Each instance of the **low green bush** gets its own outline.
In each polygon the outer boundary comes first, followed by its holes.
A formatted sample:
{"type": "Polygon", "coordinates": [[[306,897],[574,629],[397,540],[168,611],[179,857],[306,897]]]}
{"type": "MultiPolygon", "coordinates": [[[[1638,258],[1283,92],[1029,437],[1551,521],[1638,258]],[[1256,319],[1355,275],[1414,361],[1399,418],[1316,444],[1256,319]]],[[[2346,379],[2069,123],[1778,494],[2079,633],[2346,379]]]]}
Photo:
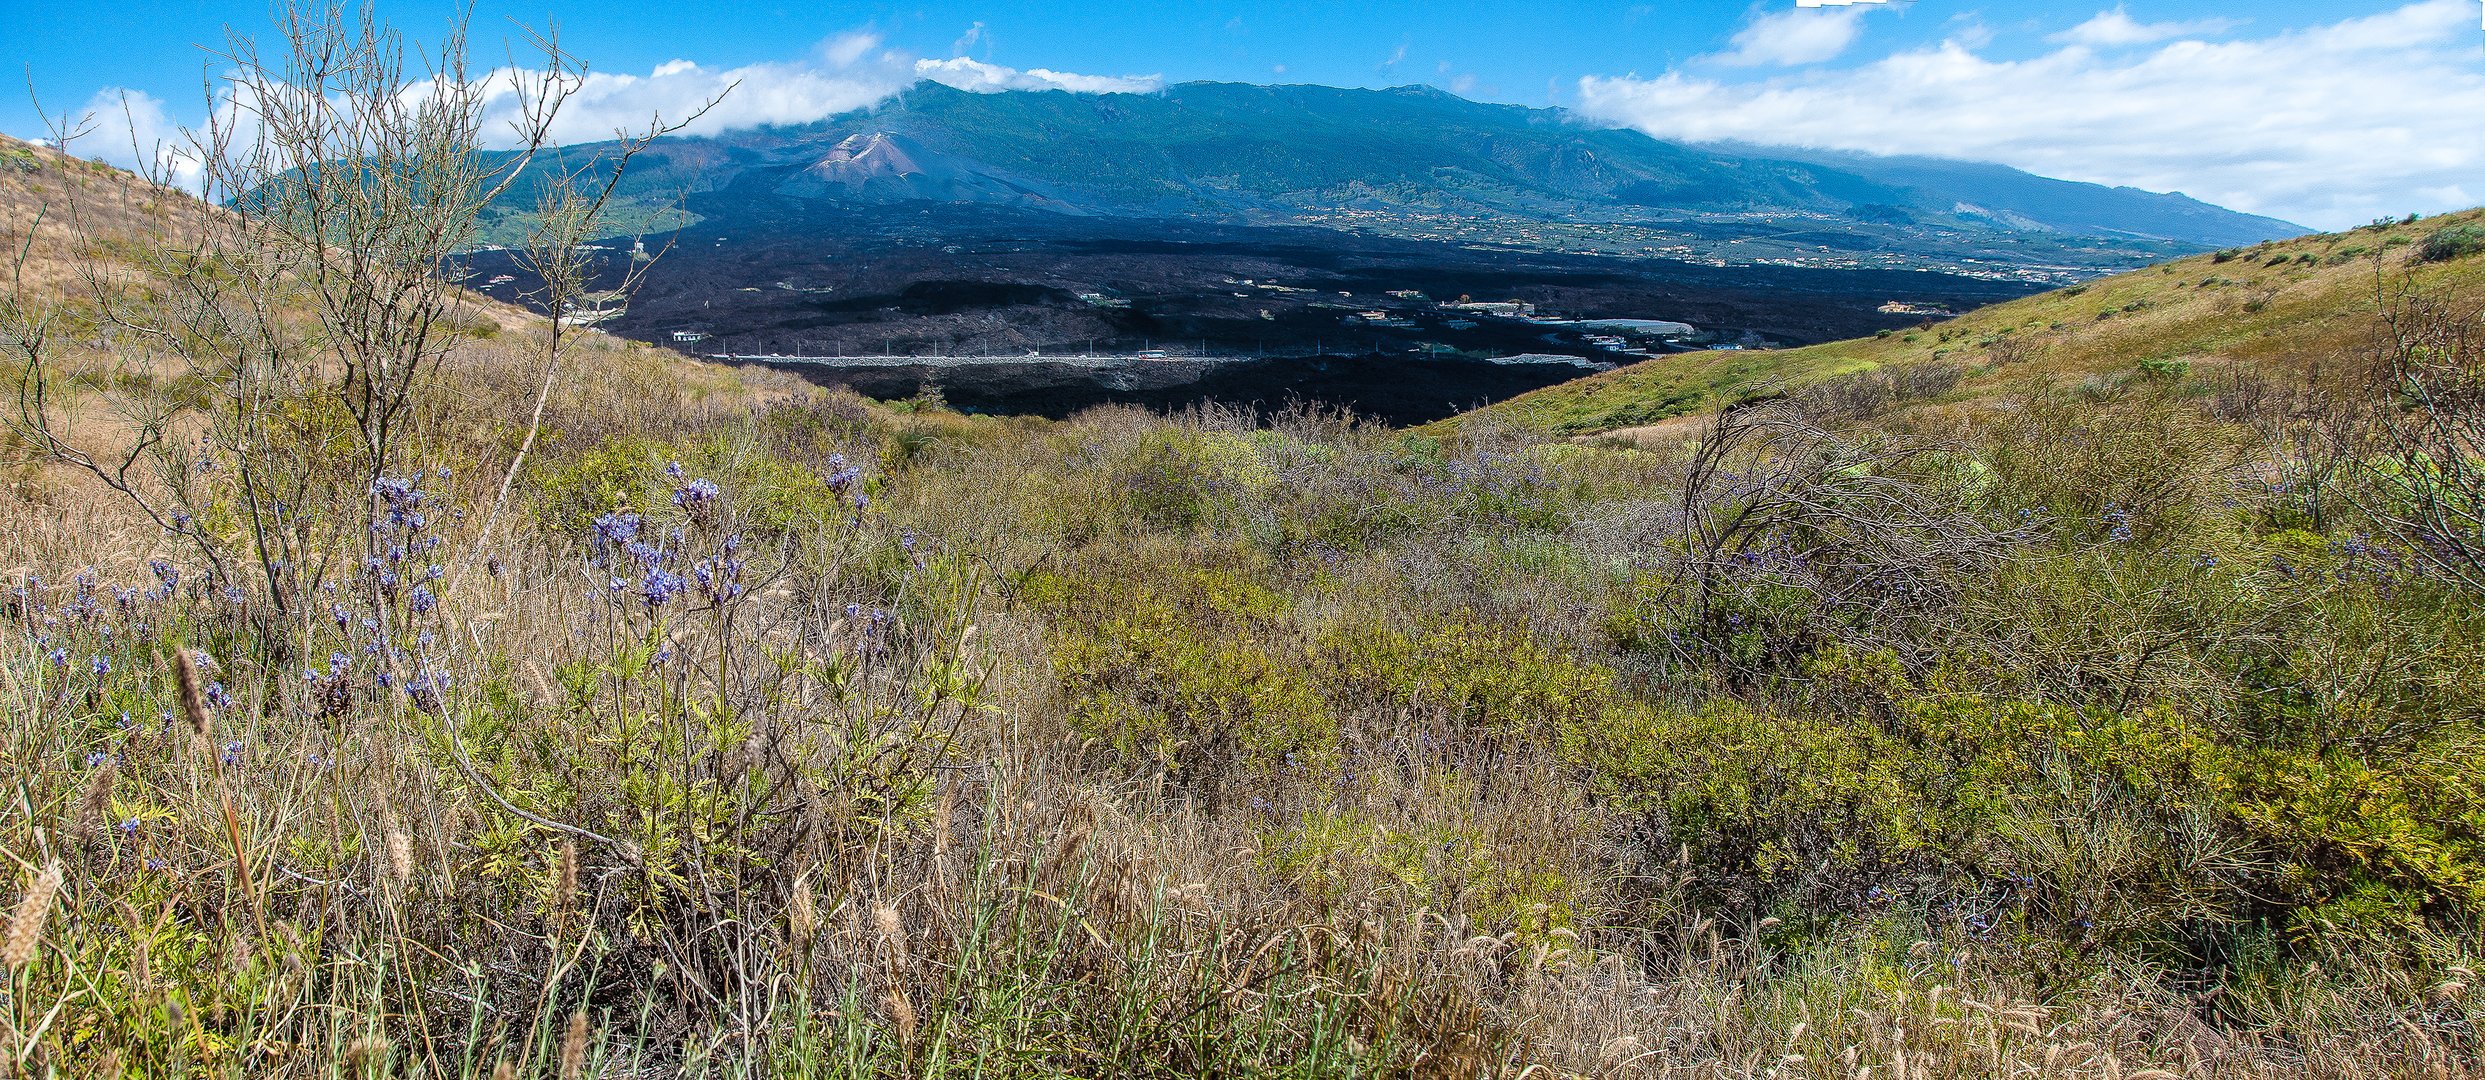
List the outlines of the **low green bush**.
{"type": "Polygon", "coordinates": [[[2415,257],[2422,262],[2445,262],[2485,252],[2485,226],[2464,224],[2444,227],[2429,234],[2417,245],[2415,257]]]}

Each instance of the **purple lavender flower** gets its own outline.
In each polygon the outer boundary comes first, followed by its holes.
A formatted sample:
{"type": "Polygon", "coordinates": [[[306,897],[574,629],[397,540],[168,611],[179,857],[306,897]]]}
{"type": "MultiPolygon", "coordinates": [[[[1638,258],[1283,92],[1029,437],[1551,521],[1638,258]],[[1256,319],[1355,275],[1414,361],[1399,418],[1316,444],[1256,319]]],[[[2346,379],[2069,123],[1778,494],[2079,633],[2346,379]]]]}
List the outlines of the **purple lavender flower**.
{"type": "Polygon", "coordinates": [[[665,561],[663,552],[656,548],[643,542],[632,541],[625,545],[624,551],[640,566],[646,568],[653,568],[665,561]]]}
{"type": "Polygon", "coordinates": [[[430,713],[438,712],[443,704],[445,694],[450,687],[450,680],[447,675],[425,668],[418,671],[407,680],[404,690],[410,703],[419,711],[430,713]]]}
{"type": "Polygon", "coordinates": [[[640,592],[642,599],[650,610],[660,608],[684,591],[686,585],[681,575],[661,568],[650,568],[641,583],[640,592]]]}
{"type": "Polygon", "coordinates": [[[692,480],[672,493],[675,505],[696,514],[713,504],[720,494],[718,486],[705,478],[692,480]]]}
{"type": "Polygon", "coordinates": [[[609,547],[625,544],[635,540],[642,522],[637,514],[625,511],[613,511],[600,516],[592,523],[590,538],[593,550],[600,560],[609,547]]]}
{"type": "Polygon", "coordinates": [[[848,465],[845,456],[841,454],[833,454],[826,463],[830,470],[825,482],[832,490],[841,492],[861,478],[862,472],[859,466],[848,465]]]}

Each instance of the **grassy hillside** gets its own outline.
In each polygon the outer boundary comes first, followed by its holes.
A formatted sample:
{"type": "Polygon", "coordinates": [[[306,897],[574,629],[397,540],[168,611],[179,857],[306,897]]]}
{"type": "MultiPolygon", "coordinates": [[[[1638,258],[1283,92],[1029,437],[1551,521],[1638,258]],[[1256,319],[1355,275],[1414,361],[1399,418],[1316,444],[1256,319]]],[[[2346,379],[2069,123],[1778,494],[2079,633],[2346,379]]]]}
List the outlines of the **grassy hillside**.
{"type": "MultiPolygon", "coordinates": [[[[2485,1072],[2485,947],[2485,587],[2449,558],[2481,538],[2405,512],[2476,451],[2392,456],[2387,439],[2421,415],[2401,370],[2375,371],[2347,262],[2199,261],[1883,340],[1794,353],[1702,356],[1704,395],[1746,394],[1791,359],[1808,391],[1639,441],[1558,438],[1613,427],[1622,389],[1424,431],[1381,430],[1311,407],[1275,416],[1103,409],[1057,424],[812,392],[593,338],[550,374],[544,441],[517,462],[544,325],[471,299],[410,412],[414,437],[374,476],[355,471],[342,394],[242,399],[231,369],[176,366],[146,334],[103,334],[81,280],[174,310],[182,214],[97,220],[87,240],[40,238],[67,273],[8,293],[0,344],[22,359],[37,325],[78,347],[46,406],[122,440],[173,432],[122,491],[26,436],[22,366],[0,508],[0,899],[0,1061],[14,1077],[1906,1077],[2473,1077],[2485,1072]],[[2248,360],[2269,394],[2215,376],[2248,360]],[[271,438],[227,439],[234,413],[271,438]]],[[[2436,400],[2475,409],[2475,339],[2424,338],[2423,373],[2470,372],[2436,400]]],[[[38,154],[17,199],[108,175],[38,154]]],[[[2436,285],[2465,287],[2476,258],[2420,269],[2436,285]]]]}
{"type": "Polygon", "coordinates": [[[1650,425],[1759,394],[1862,371],[1936,365],[1955,370],[1960,379],[1944,400],[1972,401],[2041,380],[2129,374],[2145,362],[2184,364],[2204,371],[2235,365],[2287,364],[2349,352],[2371,333],[2377,286],[2442,287],[2466,296],[2485,295],[2485,259],[2423,261],[2416,254],[2426,238],[2444,230],[2480,227],[2485,211],[2470,211],[2337,234],[2321,234],[2189,258],[1985,308],[1909,331],[1769,353],[1694,353],[1665,358],[1534,392],[1483,409],[1477,414],[1546,434],[1585,435],[1650,425]]]}

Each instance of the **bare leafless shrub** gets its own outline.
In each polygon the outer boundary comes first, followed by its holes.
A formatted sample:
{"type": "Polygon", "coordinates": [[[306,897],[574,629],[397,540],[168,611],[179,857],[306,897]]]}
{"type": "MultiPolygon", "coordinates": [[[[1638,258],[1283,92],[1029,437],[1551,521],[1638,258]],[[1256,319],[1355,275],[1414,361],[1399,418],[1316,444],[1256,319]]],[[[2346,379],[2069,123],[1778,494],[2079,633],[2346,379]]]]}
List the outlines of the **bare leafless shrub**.
{"type": "Polygon", "coordinates": [[[1904,648],[1913,637],[1901,628],[1943,610],[1960,575],[1998,559],[2020,535],[1987,525],[1973,511],[1971,492],[1935,443],[1824,427],[1791,403],[1775,402],[1720,412],[1703,431],[1684,468],[1676,498],[1662,508],[1652,545],[1640,554],[1662,644],[1687,664],[1726,663],[1749,670],[1784,667],[1826,641],[1904,648]]]}
{"type": "Polygon", "coordinates": [[[1957,365],[1939,362],[1877,367],[1824,380],[1792,392],[1788,395],[1805,415],[1826,424],[1850,424],[1872,421],[1901,406],[1937,398],[1953,390],[1965,374],[1957,365]]]}
{"type": "Polygon", "coordinates": [[[2471,590],[2485,590],[2485,308],[2403,283],[2382,290],[2380,329],[2370,355],[2383,397],[2374,410],[2379,432],[2378,452],[2362,458],[2362,473],[2374,492],[2361,508],[2404,538],[2415,553],[2445,577],[2471,590]]]}
{"type": "Polygon", "coordinates": [[[2256,433],[2264,450],[2252,466],[2260,482],[2291,516],[2289,523],[2325,532],[2348,506],[2348,487],[2357,476],[2356,461],[2367,449],[2372,422],[2368,404],[2337,368],[2314,365],[2299,371],[2268,372],[2237,366],[2216,368],[2199,378],[2207,394],[2201,405],[2206,416],[2256,433]]]}

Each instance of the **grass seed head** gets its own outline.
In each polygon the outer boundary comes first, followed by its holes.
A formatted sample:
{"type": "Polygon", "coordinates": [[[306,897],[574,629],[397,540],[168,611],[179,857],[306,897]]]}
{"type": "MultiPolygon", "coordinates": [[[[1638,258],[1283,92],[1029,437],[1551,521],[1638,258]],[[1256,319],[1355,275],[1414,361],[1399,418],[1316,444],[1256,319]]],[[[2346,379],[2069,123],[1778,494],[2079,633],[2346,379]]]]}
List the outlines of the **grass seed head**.
{"type": "Polygon", "coordinates": [[[117,769],[117,763],[108,757],[103,763],[93,770],[79,805],[74,827],[76,835],[82,838],[89,838],[101,831],[106,822],[117,769]]]}
{"type": "Polygon", "coordinates": [[[588,1019],[584,1008],[574,1012],[570,1018],[560,1052],[559,1065],[559,1080],[579,1080],[584,1074],[587,1053],[588,1019]]]}
{"type": "Polygon", "coordinates": [[[900,1046],[910,1050],[914,1042],[918,1024],[918,1017],[902,986],[892,983],[887,994],[887,1004],[892,1021],[896,1028],[900,1046]]]}
{"type": "Polygon", "coordinates": [[[807,872],[795,882],[788,906],[789,927],[797,943],[807,943],[818,932],[819,920],[811,882],[807,872]]]}
{"type": "Polygon", "coordinates": [[[203,743],[208,738],[209,724],[197,663],[189,649],[176,646],[174,653],[177,698],[181,709],[195,737],[203,743]]]}
{"type": "Polygon", "coordinates": [[[412,840],[406,832],[392,823],[386,832],[385,841],[390,872],[400,886],[410,883],[414,869],[412,840]]]}
{"type": "Polygon", "coordinates": [[[574,902],[577,894],[579,877],[579,852],[575,838],[565,837],[558,852],[556,871],[554,905],[556,912],[566,912],[574,902]]]}
{"type": "Polygon", "coordinates": [[[369,1071],[383,1066],[387,1062],[394,1045],[383,1035],[368,1035],[356,1039],[346,1048],[345,1056],[349,1065],[359,1071],[369,1071]]]}
{"type": "Polygon", "coordinates": [[[0,965],[12,971],[22,970],[33,961],[40,946],[49,914],[62,883],[62,870],[59,862],[54,860],[35,876],[12,915],[4,944],[0,942],[0,965]]]}
{"type": "Polygon", "coordinates": [[[892,970],[901,969],[907,964],[908,943],[906,930],[899,912],[895,907],[887,905],[874,905],[872,912],[874,923],[889,954],[892,970]]]}

